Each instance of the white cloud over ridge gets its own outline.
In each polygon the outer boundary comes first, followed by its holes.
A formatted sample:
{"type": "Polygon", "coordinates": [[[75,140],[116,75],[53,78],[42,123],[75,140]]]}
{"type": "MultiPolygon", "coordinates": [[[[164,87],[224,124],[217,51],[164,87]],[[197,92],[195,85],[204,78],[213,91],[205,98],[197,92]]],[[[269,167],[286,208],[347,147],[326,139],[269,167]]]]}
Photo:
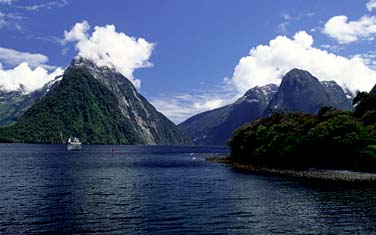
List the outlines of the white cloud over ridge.
{"type": "Polygon", "coordinates": [[[84,21],[80,23],[76,23],[74,27],[69,31],[65,31],[64,36],[64,42],[76,42],[75,46],[78,52],[78,56],[92,61],[99,66],[106,66],[115,69],[126,77],[138,88],[141,86],[141,81],[134,78],[133,73],[135,69],[150,67],[153,65],[149,61],[151,55],[154,48],[154,44],[149,42],[142,38],[135,38],[127,35],[121,32],[117,32],[114,25],[107,25],[103,27],[96,26],[91,34],[89,31],[90,27],[87,21],[84,21]]]}
{"type": "Polygon", "coordinates": [[[191,91],[190,93],[171,95],[173,96],[164,96],[154,97],[150,98],[150,102],[161,112],[165,115],[176,124],[178,124],[184,121],[188,118],[199,113],[209,110],[211,110],[222,107],[231,103],[235,102],[238,97],[233,91],[227,87],[219,87],[205,88],[205,90],[201,90],[191,91]]]}
{"type": "Polygon", "coordinates": [[[272,83],[279,84],[283,76],[291,69],[296,68],[307,70],[321,80],[335,80],[340,86],[353,92],[358,90],[363,91],[367,91],[371,89],[376,82],[376,72],[367,66],[364,60],[358,56],[354,57],[350,59],[330,53],[327,51],[313,47],[313,40],[312,36],[303,31],[294,34],[296,35],[291,39],[284,36],[279,36],[270,41],[269,45],[260,45],[250,50],[249,55],[240,59],[239,63],[235,68],[233,75],[229,82],[235,86],[240,94],[255,86],[260,86],[272,83]]]}
{"type": "Polygon", "coordinates": [[[38,67],[34,69],[31,68],[28,63],[25,62],[12,69],[6,70],[0,69],[0,90],[7,91],[13,91],[21,89],[28,93],[36,90],[41,88],[48,82],[56,78],[55,77],[63,74],[63,70],[61,68],[57,68],[56,70],[51,73],[46,69],[41,67],[38,67]]]}
{"type": "Polygon", "coordinates": [[[36,90],[42,88],[44,84],[54,79],[55,77],[63,74],[63,70],[54,66],[47,65],[48,57],[42,54],[35,54],[26,52],[22,52],[11,49],[0,47],[0,61],[4,64],[13,67],[12,69],[4,69],[1,63],[0,64],[0,90],[7,91],[13,91],[21,89],[28,93],[36,90]],[[49,70],[55,70],[51,72],[49,70]]]}
{"type": "Polygon", "coordinates": [[[294,68],[304,69],[310,72],[321,81],[334,80],[342,87],[352,92],[361,91],[368,91],[373,87],[376,82],[376,68],[372,61],[376,56],[372,53],[368,55],[356,55],[351,58],[343,57],[327,51],[330,46],[322,46],[321,49],[313,46],[314,42],[313,37],[304,31],[295,34],[293,38],[289,38],[285,36],[279,36],[270,41],[268,45],[259,45],[250,50],[249,55],[242,58],[234,69],[233,77],[225,79],[226,87],[222,85],[214,88],[206,88],[192,92],[178,95],[153,97],[150,100],[156,108],[177,124],[196,114],[209,110],[215,109],[234,102],[238,98],[243,96],[246,91],[256,86],[261,86],[272,83],[279,84],[283,76],[289,71],[294,68]]]}
{"type": "Polygon", "coordinates": [[[199,113],[221,107],[227,104],[225,101],[219,98],[214,98],[204,97],[189,95],[179,95],[172,97],[160,97],[149,100],[157,109],[157,110],[161,112],[165,115],[176,124],[178,124],[186,120],[187,118],[199,113]]]}
{"type": "Polygon", "coordinates": [[[324,33],[338,41],[341,44],[349,44],[361,40],[374,40],[376,35],[376,16],[369,16],[365,15],[356,21],[348,21],[348,17],[343,15],[335,16],[328,20],[324,26],[323,33],[324,33]]]}
{"type": "Polygon", "coordinates": [[[376,0],[370,0],[367,4],[366,6],[368,10],[369,11],[373,11],[371,10],[376,9],[376,0]]]}

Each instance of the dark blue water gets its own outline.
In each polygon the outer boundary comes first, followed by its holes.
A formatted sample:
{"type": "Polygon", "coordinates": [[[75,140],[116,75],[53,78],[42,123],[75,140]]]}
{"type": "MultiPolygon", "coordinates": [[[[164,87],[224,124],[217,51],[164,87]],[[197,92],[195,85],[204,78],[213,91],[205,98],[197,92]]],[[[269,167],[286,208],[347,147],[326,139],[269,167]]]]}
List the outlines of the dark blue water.
{"type": "Polygon", "coordinates": [[[280,233],[303,234],[376,234],[376,188],[360,186],[320,185],[274,177],[257,176],[250,174],[242,174],[220,164],[207,162],[204,158],[215,153],[223,153],[227,150],[216,148],[141,147],[135,146],[85,146],[82,152],[67,152],[65,146],[43,145],[0,145],[0,234],[88,234],[92,233],[105,234],[267,234],[280,233]],[[115,148],[115,155],[111,154],[111,148],[115,148]]]}

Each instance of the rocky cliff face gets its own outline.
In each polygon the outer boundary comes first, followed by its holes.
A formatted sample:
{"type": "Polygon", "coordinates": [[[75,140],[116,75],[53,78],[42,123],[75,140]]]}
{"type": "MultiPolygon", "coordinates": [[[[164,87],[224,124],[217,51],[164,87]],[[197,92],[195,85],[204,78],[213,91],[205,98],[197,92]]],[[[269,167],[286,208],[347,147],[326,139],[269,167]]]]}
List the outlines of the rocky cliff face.
{"type": "Polygon", "coordinates": [[[140,95],[128,79],[114,70],[107,67],[99,67],[90,61],[77,57],[71,64],[65,72],[62,81],[51,91],[27,110],[20,118],[16,124],[8,128],[4,128],[0,131],[1,137],[13,136],[16,142],[34,142],[59,143],[71,136],[77,136],[85,143],[108,144],[181,144],[189,142],[173,123],[155,109],[144,97],[140,95]]]}
{"type": "Polygon", "coordinates": [[[194,116],[179,125],[179,128],[192,137],[193,143],[199,145],[224,145],[227,139],[231,136],[232,132],[245,123],[260,117],[269,115],[272,111],[316,113],[322,106],[329,106],[344,110],[351,110],[352,106],[351,101],[339,85],[333,81],[325,81],[320,83],[319,80],[306,71],[297,69],[294,69],[287,73],[284,77],[279,88],[275,85],[268,85],[264,87],[256,87],[249,90],[246,94],[233,104],[214,110],[205,112],[194,116]]]}
{"type": "Polygon", "coordinates": [[[232,104],[215,110],[205,112],[194,116],[179,125],[179,126],[183,131],[191,136],[194,144],[201,145],[224,145],[231,136],[233,131],[245,123],[261,116],[273,95],[277,92],[278,86],[272,84],[261,87],[256,87],[251,89],[242,97],[232,104]]]}
{"type": "Polygon", "coordinates": [[[80,58],[72,61],[71,67],[76,68],[85,68],[89,70],[91,75],[107,87],[116,97],[119,103],[119,108],[123,117],[132,125],[135,131],[140,138],[144,140],[146,144],[176,144],[187,143],[187,139],[184,137],[174,124],[161,113],[159,112],[141,95],[137,91],[130,81],[121,74],[109,68],[105,67],[99,68],[90,61],[80,58]]]}
{"type": "Polygon", "coordinates": [[[353,109],[352,102],[353,97],[351,93],[347,92],[346,92],[334,81],[322,81],[321,83],[329,96],[330,102],[332,103],[332,107],[334,107],[343,110],[351,110],[353,109]]]}
{"type": "Polygon", "coordinates": [[[264,113],[264,117],[273,111],[294,112],[301,112],[313,114],[319,111],[320,107],[328,106],[343,109],[351,109],[351,103],[347,98],[342,89],[333,81],[320,83],[318,79],[305,70],[293,69],[284,76],[277,92],[270,102],[264,113]]]}

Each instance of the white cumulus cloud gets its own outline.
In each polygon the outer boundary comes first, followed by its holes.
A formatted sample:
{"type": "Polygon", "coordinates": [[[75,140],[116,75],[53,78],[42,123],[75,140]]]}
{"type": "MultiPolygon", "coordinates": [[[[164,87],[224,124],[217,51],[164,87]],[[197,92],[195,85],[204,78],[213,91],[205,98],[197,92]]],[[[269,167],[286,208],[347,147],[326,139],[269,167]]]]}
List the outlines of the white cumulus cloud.
{"type": "Polygon", "coordinates": [[[21,63],[21,64],[12,69],[6,70],[0,68],[0,90],[11,91],[17,90],[23,88],[25,92],[31,92],[41,88],[49,81],[53,80],[55,77],[63,74],[63,70],[61,68],[57,68],[56,70],[51,73],[46,69],[41,67],[36,67],[38,68],[33,69],[26,63],[21,63]]]}
{"type": "Polygon", "coordinates": [[[324,33],[333,38],[342,44],[347,44],[355,42],[361,40],[374,40],[376,33],[376,16],[369,16],[365,15],[356,21],[349,21],[347,16],[341,15],[339,16],[335,16],[328,20],[325,25],[323,30],[323,34],[324,33]]]}
{"type": "Polygon", "coordinates": [[[215,109],[235,102],[238,97],[237,91],[234,91],[233,87],[229,87],[227,83],[222,83],[218,85],[212,85],[201,83],[198,89],[195,89],[178,93],[166,95],[160,95],[157,97],[149,97],[150,102],[156,107],[158,111],[162,112],[166,116],[175,123],[178,124],[184,121],[188,118],[196,114],[209,110],[215,109]]]}
{"type": "Polygon", "coordinates": [[[279,36],[270,41],[269,45],[260,45],[250,50],[249,55],[240,59],[239,63],[235,68],[232,78],[228,82],[234,85],[240,94],[255,86],[260,86],[272,83],[279,84],[283,76],[289,71],[294,68],[298,68],[307,70],[321,80],[333,80],[343,87],[354,92],[357,90],[364,91],[370,90],[376,82],[376,72],[367,66],[364,60],[358,56],[349,59],[341,56],[336,55],[327,51],[313,47],[313,37],[302,30],[294,35],[293,39],[283,36],[279,36]]]}
{"type": "Polygon", "coordinates": [[[15,66],[20,64],[24,62],[27,62],[30,66],[31,67],[37,67],[39,66],[47,68],[54,68],[51,66],[45,64],[48,62],[48,57],[42,54],[36,53],[21,52],[13,49],[6,48],[0,47],[0,61],[4,64],[11,66],[15,66]]]}
{"type": "Polygon", "coordinates": [[[76,23],[75,26],[69,31],[64,31],[64,42],[84,41],[88,40],[88,32],[90,28],[90,26],[87,21],[82,21],[84,22],[76,23]]]}
{"type": "Polygon", "coordinates": [[[13,49],[6,48],[0,47],[0,90],[11,91],[17,90],[22,88],[26,92],[31,92],[36,90],[42,88],[44,84],[54,79],[55,77],[63,74],[63,70],[54,66],[49,65],[45,64],[48,62],[48,57],[42,54],[36,53],[21,52],[13,49]],[[3,64],[13,68],[10,69],[4,69],[3,64]]]}
{"type": "Polygon", "coordinates": [[[141,86],[141,81],[133,77],[134,70],[152,66],[149,60],[155,45],[142,38],[135,38],[127,35],[121,32],[117,32],[114,25],[107,25],[103,27],[96,26],[91,34],[89,31],[90,27],[86,21],[84,21],[76,24],[70,31],[65,31],[64,37],[64,42],[76,42],[75,46],[78,52],[78,56],[92,61],[97,65],[110,67],[115,69],[126,77],[138,88],[141,86]]]}
{"type": "Polygon", "coordinates": [[[376,0],[371,0],[367,3],[366,7],[367,6],[368,11],[373,11],[371,10],[376,9],[376,0]]]}
{"type": "Polygon", "coordinates": [[[170,97],[155,97],[150,99],[150,101],[157,109],[165,115],[176,124],[178,124],[184,121],[188,118],[199,113],[206,111],[211,110],[222,107],[235,101],[237,97],[233,96],[229,96],[223,97],[218,94],[213,96],[213,94],[209,95],[195,94],[186,94],[182,95],[178,95],[170,97]]]}

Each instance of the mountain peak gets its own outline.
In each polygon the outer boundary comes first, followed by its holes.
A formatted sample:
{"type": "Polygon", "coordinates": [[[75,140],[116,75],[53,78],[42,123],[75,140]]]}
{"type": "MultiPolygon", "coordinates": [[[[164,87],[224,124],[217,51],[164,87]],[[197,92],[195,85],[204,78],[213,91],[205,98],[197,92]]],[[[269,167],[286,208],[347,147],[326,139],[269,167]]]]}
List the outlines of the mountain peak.
{"type": "Polygon", "coordinates": [[[95,77],[100,73],[107,72],[118,73],[114,68],[107,66],[98,66],[94,61],[78,56],[71,61],[69,68],[84,68],[88,69],[91,74],[95,77]]]}
{"type": "Polygon", "coordinates": [[[234,103],[221,108],[205,112],[194,116],[188,119],[179,125],[180,128],[191,136],[194,143],[200,145],[224,145],[227,139],[231,137],[233,131],[243,124],[256,118],[260,117],[265,108],[268,104],[270,100],[278,90],[278,86],[274,84],[269,84],[259,87],[259,86],[252,88],[246,92],[244,96],[240,98],[234,103]]]}
{"type": "Polygon", "coordinates": [[[275,92],[278,90],[278,86],[274,84],[268,84],[264,86],[257,86],[250,89],[243,95],[247,97],[249,96],[252,96],[258,93],[263,93],[265,95],[275,92]]]}
{"type": "Polygon", "coordinates": [[[72,60],[70,66],[67,68],[74,69],[82,69],[86,70],[97,80],[101,82],[112,89],[114,88],[113,83],[123,83],[127,88],[128,89],[129,87],[131,93],[137,93],[135,88],[130,80],[122,74],[113,68],[106,66],[98,66],[94,61],[77,56],[72,60]]]}
{"type": "Polygon", "coordinates": [[[190,142],[180,132],[175,125],[162,114],[157,111],[143,96],[139,94],[130,81],[121,74],[112,69],[105,66],[99,67],[92,61],[81,58],[75,58],[65,72],[60,82],[47,86],[50,92],[33,105],[19,117],[18,121],[12,126],[0,130],[0,138],[12,137],[7,141],[23,142],[60,143],[69,136],[79,136],[83,143],[114,144],[178,144],[190,142]]]}
{"type": "Polygon", "coordinates": [[[301,74],[299,75],[306,74],[311,74],[306,70],[298,68],[294,68],[292,69],[284,75],[287,76],[293,74],[301,74]]]}
{"type": "Polygon", "coordinates": [[[265,110],[264,115],[268,114],[273,110],[281,110],[285,112],[296,112],[296,111],[315,114],[321,107],[328,106],[344,109],[352,109],[349,105],[349,101],[342,89],[335,81],[329,81],[321,83],[317,78],[307,71],[299,69],[293,69],[284,76],[278,91],[269,104],[267,109],[265,110]]]}
{"type": "Polygon", "coordinates": [[[308,71],[296,68],[295,68],[291,70],[283,77],[282,83],[284,81],[299,81],[304,82],[308,81],[317,80],[318,83],[318,79],[315,77],[310,73],[308,71]]]}
{"type": "Polygon", "coordinates": [[[80,67],[85,66],[92,67],[96,66],[94,62],[88,59],[82,58],[84,57],[77,56],[73,58],[70,64],[70,66],[76,67],[80,67]]]}

